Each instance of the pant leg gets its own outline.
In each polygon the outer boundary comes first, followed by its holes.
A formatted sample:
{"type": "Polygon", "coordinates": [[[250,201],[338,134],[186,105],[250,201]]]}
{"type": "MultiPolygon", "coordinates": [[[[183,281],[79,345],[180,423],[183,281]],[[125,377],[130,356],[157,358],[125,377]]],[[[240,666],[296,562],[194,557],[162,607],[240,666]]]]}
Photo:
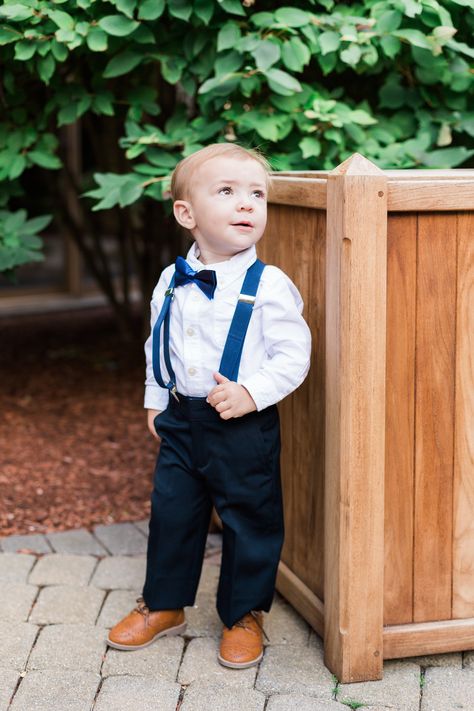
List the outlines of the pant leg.
{"type": "Polygon", "coordinates": [[[151,498],[151,515],[148,540],[146,577],[143,592],[144,601],[151,610],[172,609],[193,605],[200,577],[212,507],[212,503],[205,480],[194,468],[191,428],[186,418],[178,417],[174,409],[168,408],[156,418],[155,423],[162,440],[154,476],[154,486],[151,498]]]}
{"type": "Polygon", "coordinates": [[[230,627],[247,612],[254,609],[269,611],[273,598],[277,571],[284,535],[283,510],[280,471],[280,437],[278,409],[274,406],[261,412],[250,413],[242,418],[206,422],[205,438],[208,461],[201,463],[200,469],[209,481],[215,505],[223,524],[223,545],[222,562],[217,597],[217,608],[219,615],[226,626],[230,627]]]}

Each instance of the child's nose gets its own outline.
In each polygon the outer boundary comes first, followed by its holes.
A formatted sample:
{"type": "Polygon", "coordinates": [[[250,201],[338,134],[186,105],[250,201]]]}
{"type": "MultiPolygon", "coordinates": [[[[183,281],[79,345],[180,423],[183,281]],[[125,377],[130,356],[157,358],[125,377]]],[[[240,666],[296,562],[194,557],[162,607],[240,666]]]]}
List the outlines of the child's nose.
{"type": "Polygon", "coordinates": [[[239,200],[239,204],[238,209],[242,211],[251,211],[253,210],[253,206],[251,201],[250,198],[242,198],[239,200]]]}

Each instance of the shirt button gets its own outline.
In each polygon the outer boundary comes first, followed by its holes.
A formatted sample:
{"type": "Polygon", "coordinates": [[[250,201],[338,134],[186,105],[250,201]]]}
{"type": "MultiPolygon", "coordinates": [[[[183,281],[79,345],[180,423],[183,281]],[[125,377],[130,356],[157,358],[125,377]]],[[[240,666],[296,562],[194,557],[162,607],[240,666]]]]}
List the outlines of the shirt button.
{"type": "Polygon", "coordinates": [[[193,336],[195,332],[193,328],[192,327],[188,327],[186,332],[188,336],[193,336]]]}
{"type": "Polygon", "coordinates": [[[192,367],[188,368],[188,374],[192,376],[196,374],[197,372],[196,368],[192,367]]]}

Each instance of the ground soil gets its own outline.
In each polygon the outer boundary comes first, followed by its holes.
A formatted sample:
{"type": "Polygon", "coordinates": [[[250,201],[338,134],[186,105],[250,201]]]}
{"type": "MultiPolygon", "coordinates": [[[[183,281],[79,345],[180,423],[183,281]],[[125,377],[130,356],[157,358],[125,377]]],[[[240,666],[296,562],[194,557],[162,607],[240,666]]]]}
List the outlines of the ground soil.
{"type": "Polygon", "coordinates": [[[113,320],[107,309],[90,310],[80,312],[1,318],[0,326],[0,535],[49,532],[82,527],[90,528],[96,524],[138,520],[148,517],[152,476],[158,445],[147,431],[143,406],[144,358],[142,341],[137,341],[124,346],[115,330],[113,320]]]}

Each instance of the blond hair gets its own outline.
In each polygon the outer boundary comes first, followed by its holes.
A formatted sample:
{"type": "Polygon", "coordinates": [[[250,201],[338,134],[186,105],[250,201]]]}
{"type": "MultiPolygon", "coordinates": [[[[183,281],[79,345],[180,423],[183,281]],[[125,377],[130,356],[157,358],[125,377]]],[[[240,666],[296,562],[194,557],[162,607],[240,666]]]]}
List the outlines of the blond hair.
{"type": "Polygon", "coordinates": [[[200,166],[209,160],[222,156],[246,159],[250,158],[259,163],[265,172],[267,183],[269,182],[271,168],[265,157],[256,149],[246,148],[237,144],[231,143],[214,143],[196,151],[180,161],[175,168],[171,177],[171,192],[172,200],[189,199],[190,186],[193,175],[200,166]]]}

